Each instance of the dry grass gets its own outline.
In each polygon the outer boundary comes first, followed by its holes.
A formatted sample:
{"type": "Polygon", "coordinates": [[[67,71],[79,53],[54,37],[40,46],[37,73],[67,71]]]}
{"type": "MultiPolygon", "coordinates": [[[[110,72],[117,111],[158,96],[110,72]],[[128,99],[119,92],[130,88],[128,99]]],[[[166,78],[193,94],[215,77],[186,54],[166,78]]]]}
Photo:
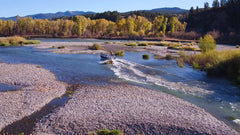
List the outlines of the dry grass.
{"type": "Polygon", "coordinates": [[[208,74],[211,75],[220,76],[224,76],[230,79],[235,83],[240,84],[240,50],[228,50],[224,51],[208,51],[205,53],[198,54],[187,56],[183,56],[178,59],[179,66],[180,65],[184,64],[182,63],[184,62],[188,64],[193,66],[195,68],[207,71],[208,74]]]}
{"type": "Polygon", "coordinates": [[[17,46],[25,44],[39,44],[40,42],[41,41],[31,40],[26,40],[25,38],[18,36],[12,36],[10,37],[1,37],[0,40],[0,46],[17,46]]]}

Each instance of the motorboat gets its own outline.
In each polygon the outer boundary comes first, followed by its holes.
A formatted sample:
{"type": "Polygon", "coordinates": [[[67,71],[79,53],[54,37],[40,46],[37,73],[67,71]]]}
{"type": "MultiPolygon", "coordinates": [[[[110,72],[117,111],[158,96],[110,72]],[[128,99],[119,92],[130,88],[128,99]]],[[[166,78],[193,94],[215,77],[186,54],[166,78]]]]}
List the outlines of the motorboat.
{"type": "Polygon", "coordinates": [[[114,55],[101,53],[100,54],[101,59],[106,60],[111,60],[116,58],[116,56],[114,55]]]}

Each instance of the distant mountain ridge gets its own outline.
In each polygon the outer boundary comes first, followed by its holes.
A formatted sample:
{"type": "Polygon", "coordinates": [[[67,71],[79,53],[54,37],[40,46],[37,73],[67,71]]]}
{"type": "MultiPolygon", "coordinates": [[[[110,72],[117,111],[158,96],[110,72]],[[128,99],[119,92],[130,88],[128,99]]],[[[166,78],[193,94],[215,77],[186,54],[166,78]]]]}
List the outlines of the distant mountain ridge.
{"type": "Polygon", "coordinates": [[[147,11],[159,13],[166,14],[179,14],[186,13],[190,10],[182,9],[177,7],[169,8],[165,7],[167,8],[158,8],[150,10],[144,10],[147,11]]]}
{"type": "MultiPolygon", "coordinates": [[[[59,18],[64,16],[68,17],[78,15],[95,14],[97,13],[90,11],[86,12],[82,11],[67,11],[65,12],[49,13],[42,13],[31,15],[23,16],[26,17],[32,17],[34,19],[48,19],[59,18]]],[[[181,14],[187,12],[188,12],[188,10],[179,8],[178,7],[175,7],[171,8],[159,8],[148,10],[139,10],[142,11],[147,11],[156,13],[167,14],[181,14]]],[[[0,17],[1,20],[13,20],[15,21],[17,19],[15,15],[14,17],[0,17]]]]}
{"type": "MultiPolygon", "coordinates": [[[[50,13],[42,13],[31,15],[23,16],[26,17],[30,17],[34,19],[48,19],[59,18],[65,16],[69,17],[70,16],[80,15],[91,14],[95,14],[95,12],[87,11],[89,12],[79,11],[68,11],[64,12],[50,13]]],[[[14,21],[16,20],[16,16],[14,17],[2,17],[2,18],[0,17],[1,20],[14,20],[14,21]]]]}

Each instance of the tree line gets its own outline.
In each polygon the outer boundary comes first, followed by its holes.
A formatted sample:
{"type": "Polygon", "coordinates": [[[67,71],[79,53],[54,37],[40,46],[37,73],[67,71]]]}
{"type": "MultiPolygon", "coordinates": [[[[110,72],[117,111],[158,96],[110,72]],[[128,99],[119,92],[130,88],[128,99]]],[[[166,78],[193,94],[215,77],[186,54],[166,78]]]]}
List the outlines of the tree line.
{"type": "Polygon", "coordinates": [[[218,42],[225,43],[239,44],[240,40],[240,10],[240,0],[214,0],[210,9],[209,4],[210,3],[205,3],[203,9],[199,9],[197,6],[195,9],[192,7],[189,12],[189,14],[186,21],[187,23],[186,31],[194,31],[198,33],[203,35],[206,34],[211,34],[218,42]]]}
{"type": "Polygon", "coordinates": [[[116,22],[110,20],[104,19],[91,19],[90,17],[80,16],[75,16],[71,18],[64,18],[52,20],[44,19],[46,20],[38,19],[33,19],[29,17],[23,18],[17,18],[17,21],[7,20],[0,20],[0,36],[25,35],[50,35],[54,37],[82,37],[80,36],[89,37],[142,37],[146,36],[153,37],[157,37],[174,34],[176,32],[185,31],[186,24],[179,21],[178,17],[169,17],[161,15],[162,16],[156,16],[151,22],[146,17],[133,15],[126,18],[116,19],[116,22]]]}

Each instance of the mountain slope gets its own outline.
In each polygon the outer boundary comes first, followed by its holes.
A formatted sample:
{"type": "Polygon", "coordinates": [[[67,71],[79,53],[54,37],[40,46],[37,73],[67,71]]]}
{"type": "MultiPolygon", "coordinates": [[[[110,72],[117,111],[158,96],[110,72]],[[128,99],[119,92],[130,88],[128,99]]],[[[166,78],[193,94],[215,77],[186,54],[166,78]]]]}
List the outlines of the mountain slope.
{"type": "MultiPolygon", "coordinates": [[[[91,14],[95,14],[94,12],[90,12],[89,10],[89,12],[79,11],[67,11],[65,12],[49,13],[45,13],[45,14],[43,13],[31,15],[23,16],[26,17],[32,17],[34,19],[46,19],[59,18],[65,16],[69,17],[70,16],[80,15],[91,14]]],[[[17,17],[10,17],[8,18],[0,18],[2,20],[14,20],[15,22],[16,18],[17,17]]]]}
{"type": "Polygon", "coordinates": [[[150,10],[146,10],[148,11],[156,13],[167,14],[178,14],[187,13],[188,11],[189,10],[178,8],[179,7],[174,7],[172,8],[158,8],[150,10]]]}
{"type": "MultiPolygon", "coordinates": [[[[49,13],[42,13],[31,15],[23,16],[26,17],[30,17],[34,19],[48,19],[59,18],[65,16],[70,17],[68,16],[83,15],[89,14],[87,15],[94,14],[95,14],[95,12],[87,11],[89,12],[79,11],[67,11],[65,12],[49,13]]],[[[184,14],[182,13],[188,12],[188,10],[182,9],[175,7],[171,8],[158,8],[150,10],[139,10],[142,11],[146,11],[154,13],[167,14],[184,14]]],[[[14,17],[2,17],[2,18],[0,17],[1,20],[11,20],[15,21],[16,20],[16,16],[14,17]]],[[[133,12],[134,11],[131,11],[127,13],[133,12]]]]}

